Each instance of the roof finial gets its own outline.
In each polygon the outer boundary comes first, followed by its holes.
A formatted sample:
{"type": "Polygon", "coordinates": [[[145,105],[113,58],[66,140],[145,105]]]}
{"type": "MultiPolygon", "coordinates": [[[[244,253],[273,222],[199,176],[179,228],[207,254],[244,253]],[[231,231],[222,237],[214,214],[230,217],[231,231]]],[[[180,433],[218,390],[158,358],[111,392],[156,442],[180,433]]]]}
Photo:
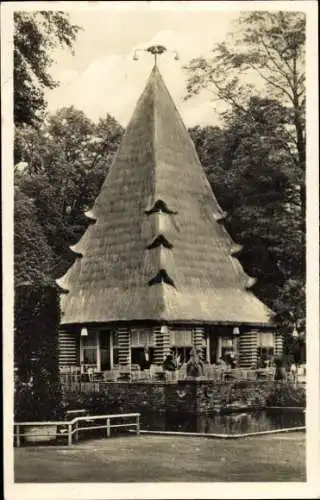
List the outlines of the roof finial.
{"type": "Polygon", "coordinates": [[[179,56],[177,51],[175,51],[169,50],[165,47],[161,45],[154,45],[152,46],[151,46],[146,49],[136,49],[134,53],[133,60],[138,60],[137,52],[143,51],[144,52],[148,52],[154,55],[154,61],[155,67],[157,64],[157,56],[162,54],[165,52],[171,52],[175,54],[174,60],[179,60],[179,56]]]}

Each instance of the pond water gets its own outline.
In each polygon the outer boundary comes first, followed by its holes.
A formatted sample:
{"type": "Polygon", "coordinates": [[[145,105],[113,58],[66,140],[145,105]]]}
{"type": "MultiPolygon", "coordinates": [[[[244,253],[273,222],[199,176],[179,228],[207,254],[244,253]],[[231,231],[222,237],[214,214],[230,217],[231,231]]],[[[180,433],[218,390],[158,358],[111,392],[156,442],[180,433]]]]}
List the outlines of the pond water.
{"type": "MultiPolygon", "coordinates": [[[[140,426],[141,430],[161,431],[175,431],[187,433],[216,434],[224,434],[229,435],[238,434],[242,434],[305,426],[305,413],[301,410],[284,410],[273,410],[247,411],[225,414],[203,415],[195,415],[167,412],[162,414],[156,413],[141,413],[140,422],[140,426]]],[[[106,436],[106,430],[105,429],[88,429],[84,431],[79,431],[79,439],[86,440],[101,438],[106,436]]],[[[65,445],[67,442],[67,429],[64,423],[56,440],[50,442],[51,445],[65,445]]],[[[128,433],[128,427],[112,428],[112,437],[120,436],[128,433]]],[[[44,445],[48,445],[50,441],[46,441],[33,443],[39,446],[44,445]]],[[[113,423],[125,423],[125,420],[120,417],[113,423]]],[[[92,426],[92,422],[81,422],[84,427],[92,426]]],[[[22,438],[21,442],[22,446],[28,443],[22,438]]],[[[103,419],[103,425],[105,425],[105,419],[103,419]]]]}
{"type": "Polygon", "coordinates": [[[303,411],[299,410],[283,410],[264,410],[252,412],[244,412],[225,414],[203,415],[185,415],[176,413],[154,414],[148,414],[146,413],[141,415],[141,430],[164,431],[172,431],[214,434],[241,434],[304,426],[305,424],[305,415],[303,411]]]}

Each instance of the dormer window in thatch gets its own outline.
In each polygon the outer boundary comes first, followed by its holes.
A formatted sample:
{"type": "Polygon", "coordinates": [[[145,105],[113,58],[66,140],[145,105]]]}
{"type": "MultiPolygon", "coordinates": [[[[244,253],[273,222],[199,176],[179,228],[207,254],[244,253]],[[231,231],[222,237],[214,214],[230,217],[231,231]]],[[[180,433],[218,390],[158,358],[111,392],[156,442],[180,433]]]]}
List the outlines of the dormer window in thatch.
{"type": "Polygon", "coordinates": [[[150,286],[161,283],[165,283],[175,287],[175,285],[172,279],[170,278],[165,269],[161,269],[155,277],[150,280],[149,279],[148,285],[150,286]]]}
{"type": "Polygon", "coordinates": [[[83,256],[83,254],[75,249],[76,245],[74,246],[69,246],[70,250],[75,254],[77,258],[82,258],[83,256]]]}
{"type": "Polygon", "coordinates": [[[253,287],[257,282],[257,278],[251,277],[249,277],[245,286],[246,289],[249,289],[253,287]]]}
{"type": "Polygon", "coordinates": [[[89,211],[85,211],[84,214],[90,221],[91,223],[95,223],[96,221],[96,217],[94,215],[92,210],[87,210],[89,211]]]}
{"type": "Polygon", "coordinates": [[[56,280],[56,285],[58,289],[59,293],[64,294],[68,294],[69,292],[68,283],[65,275],[61,278],[56,280]]]}
{"type": "Polygon", "coordinates": [[[233,245],[230,252],[231,256],[235,256],[239,255],[242,251],[243,250],[243,246],[238,244],[234,245],[233,245]]]}
{"type": "MultiPolygon", "coordinates": [[[[69,290],[65,288],[64,288],[60,285],[57,283],[57,280],[56,283],[58,289],[58,293],[61,294],[68,294],[69,292],[69,290]]],[[[61,310],[61,315],[65,314],[62,311],[61,310]]]]}
{"type": "Polygon", "coordinates": [[[147,249],[151,249],[156,248],[162,245],[163,246],[166,248],[171,249],[173,246],[167,239],[164,235],[160,234],[152,240],[152,241],[147,247],[147,249]]]}
{"type": "Polygon", "coordinates": [[[161,199],[158,199],[153,205],[151,209],[148,209],[144,212],[149,215],[153,213],[160,213],[175,214],[178,212],[170,210],[166,203],[161,199]]]}
{"type": "Polygon", "coordinates": [[[221,222],[226,219],[226,218],[228,214],[228,213],[224,211],[218,214],[214,214],[214,218],[216,222],[221,222]]]}

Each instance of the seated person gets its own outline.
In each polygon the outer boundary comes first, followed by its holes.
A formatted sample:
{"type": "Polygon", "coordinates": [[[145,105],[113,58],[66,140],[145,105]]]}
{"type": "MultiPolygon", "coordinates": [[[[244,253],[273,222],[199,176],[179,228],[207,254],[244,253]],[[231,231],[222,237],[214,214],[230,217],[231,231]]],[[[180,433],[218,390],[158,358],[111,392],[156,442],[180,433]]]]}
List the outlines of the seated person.
{"type": "Polygon", "coordinates": [[[264,367],[264,361],[262,357],[259,357],[257,360],[256,368],[259,369],[263,369],[264,367]]]}
{"type": "Polygon", "coordinates": [[[230,352],[228,355],[228,363],[231,368],[232,369],[236,368],[237,363],[236,358],[234,352],[230,352]]]}
{"type": "Polygon", "coordinates": [[[226,369],[227,368],[227,364],[223,358],[224,357],[220,357],[218,362],[218,366],[223,369],[226,369]]]}
{"type": "Polygon", "coordinates": [[[175,371],[177,368],[177,361],[173,351],[171,351],[170,354],[167,355],[163,363],[163,369],[167,371],[175,371]]]}

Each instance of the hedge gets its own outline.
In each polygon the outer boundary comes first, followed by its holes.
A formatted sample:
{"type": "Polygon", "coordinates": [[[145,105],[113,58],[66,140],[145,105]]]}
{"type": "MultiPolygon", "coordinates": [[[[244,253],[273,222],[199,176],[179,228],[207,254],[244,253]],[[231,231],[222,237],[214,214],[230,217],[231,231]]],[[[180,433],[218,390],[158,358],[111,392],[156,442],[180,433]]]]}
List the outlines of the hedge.
{"type": "Polygon", "coordinates": [[[58,418],[61,413],[61,389],[59,377],[58,358],[58,329],[60,321],[59,293],[53,285],[39,285],[27,284],[15,288],[15,300],[14,317],[15,321],[14,344],[15,368],[16,372],[15,391],[15,420],[42,421],[58,418]]]}

